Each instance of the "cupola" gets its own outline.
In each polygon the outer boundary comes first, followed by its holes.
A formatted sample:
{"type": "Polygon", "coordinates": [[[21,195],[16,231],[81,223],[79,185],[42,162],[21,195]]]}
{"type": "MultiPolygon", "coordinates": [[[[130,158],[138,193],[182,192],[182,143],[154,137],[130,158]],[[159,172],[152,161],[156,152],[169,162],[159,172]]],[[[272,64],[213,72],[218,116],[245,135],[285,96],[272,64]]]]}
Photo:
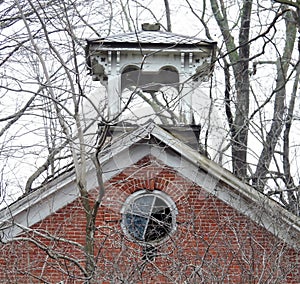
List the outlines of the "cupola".
{"type": "Polygon", "coordinates": [[[152,109],[152,113],[162,124],[175,125],[188,125],[193,124],[193,93],[203,81],[207,81],[211,74],[215,58],[216,42],[208,40],[185,36],[163,31],[158,23],[154,24],[144,23],[140,31],[114,35],[102,38],[87,41],[87,64],[94,81],[98,81],[107,88],[108,113],[109,119],[116,122],[122,118],[121,112],[125,112],[132,107],[138,112],[141,102],[148,104],[152,109]]]}

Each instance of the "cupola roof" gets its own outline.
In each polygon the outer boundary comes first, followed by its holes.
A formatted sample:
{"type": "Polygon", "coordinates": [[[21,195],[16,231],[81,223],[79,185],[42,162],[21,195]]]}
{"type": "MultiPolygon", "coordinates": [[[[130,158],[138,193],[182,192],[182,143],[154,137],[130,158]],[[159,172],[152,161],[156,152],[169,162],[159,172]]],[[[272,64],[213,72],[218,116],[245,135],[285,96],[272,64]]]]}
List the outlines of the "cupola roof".
{"type": "Polygon", "coordinates": [[[134,32],[125,33],[113,35],[106,37],[95,39],[88,40],[88,43],[108,45],[113,44],[127,44],[131,45],[142,44],[168,45],[170,46],[174,45],[189,46],[199,46],[208,45],[208,46],[216,44],[216,42],[211,40],[206,39],[202,39],[195,37],[187,36],[165,31],[161,31],[158,24],[150,25],[152,24],[143,24],[141,30],[134,32]]]}

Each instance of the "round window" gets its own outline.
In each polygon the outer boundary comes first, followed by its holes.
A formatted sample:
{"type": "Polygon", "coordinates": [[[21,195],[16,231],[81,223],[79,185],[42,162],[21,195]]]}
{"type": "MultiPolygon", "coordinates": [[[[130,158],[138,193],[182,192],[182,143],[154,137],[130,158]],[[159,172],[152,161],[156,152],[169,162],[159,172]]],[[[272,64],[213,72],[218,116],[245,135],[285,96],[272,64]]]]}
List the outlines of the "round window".
{"type": "Polygon", "coordinates": [[[121,212],[123,215],[121,225],[126,235],[135,240],[143,242],[159,242],[165,238],[176,229],[176,218],[177,210],[175,204],[169,196],[162,192],[156,190],[152,192],[142,190],[134,193],[128,197],[123,207],[121,212]]]}

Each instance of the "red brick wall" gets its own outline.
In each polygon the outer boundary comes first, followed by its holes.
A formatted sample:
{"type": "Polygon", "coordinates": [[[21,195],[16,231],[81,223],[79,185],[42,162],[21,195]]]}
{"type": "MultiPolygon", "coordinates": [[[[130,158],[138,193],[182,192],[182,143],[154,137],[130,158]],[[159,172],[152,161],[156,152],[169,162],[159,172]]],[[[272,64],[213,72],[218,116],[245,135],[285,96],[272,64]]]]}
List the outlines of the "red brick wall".
{"type": "MultiPolygon", "coordinates": [[[[163,165],[154,158],[146,157],[137,164],[119,174],[106,183],[106,193],[101,207],[98,213],[97,228],[95,235],[95,254],[97,265],[96,277],[99,283],[300,283],[299,262],[299,252],[290,248],[264,229],[254,223],[192,182],[185,179],[177,172],[163,165]],[[140,189],[161,190],[168,194],[175,202],[178,210],[177,223],[177,230],[169,239],[158,246],[155,259],[150,261],[144,259],[143,247],[129,240],[124,236],[120,224],[122,217],[120,213],[123,203],[130,194],[140,189]]],[[[0,283],[56,283],[63,280],[67,283],[84,283],[84,272],[80,267],[84,267],[85,256],[83,250],[85,239],[85,216],[80,200],[76,201],[55,213],[33,227],[31,232],[24,234],[20,240],[0,246],[0,283]]]]}

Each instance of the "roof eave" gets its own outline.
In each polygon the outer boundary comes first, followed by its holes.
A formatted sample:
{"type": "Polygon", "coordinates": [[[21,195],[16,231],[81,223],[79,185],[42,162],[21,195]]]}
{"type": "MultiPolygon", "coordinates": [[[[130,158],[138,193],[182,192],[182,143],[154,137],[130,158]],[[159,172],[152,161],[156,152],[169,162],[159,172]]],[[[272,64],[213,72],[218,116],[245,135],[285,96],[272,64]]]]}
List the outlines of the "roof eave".
{"type": "MultiPolygon", "coordinates": [[[[299,237],[300,231],[300,218],[285,209],[277,203],[240,180],[231,173],[183,143],[168,132],[153,122],[149,122],[133,131],[113,141],[111,146],[104,151],[100,159],[101,163],[105,165],[110,160],[115,160],[118,155],[127,151],[131,147],[152,136],[162,142],[171,149],[180,155],[184,159],[191,163],[197,171],[200,169],[212,176],[218,181],[218,184],[223,183],[230,187],[230,191],[247,202],[252,205],[263,206],[264,212],[263,218],[255,212],[255,208],[246,213],[257,223],[266,227],[266,223],[271,224],[275,223],[272,228],[268,225],[268,230],[275,234],[276,233],[283,240],[295,247],[300,245],[299,238],[295,240],[289,235],[290,229],[294,230],[299,237]]],[[[5,225],[5,222],[26,211],[32,206],[46,199],[60,189],[69,187],[74,181],[74,175],[70,173],[53,181],[46,186],[32,193],[11,205],[11,207],[0,210],[0,228],[5,225]]],[[[217,191],[214,193],[217,197],[222,188],[219,186],[217,191]]],[[[117,173],[116,171],[105,178],[106,181],[113,175],[117,173]]],[[[78,193],[71,198],[75,199],[78,193]]],[[[237,204],[230,204],[234,207],[237,204]]]]}

